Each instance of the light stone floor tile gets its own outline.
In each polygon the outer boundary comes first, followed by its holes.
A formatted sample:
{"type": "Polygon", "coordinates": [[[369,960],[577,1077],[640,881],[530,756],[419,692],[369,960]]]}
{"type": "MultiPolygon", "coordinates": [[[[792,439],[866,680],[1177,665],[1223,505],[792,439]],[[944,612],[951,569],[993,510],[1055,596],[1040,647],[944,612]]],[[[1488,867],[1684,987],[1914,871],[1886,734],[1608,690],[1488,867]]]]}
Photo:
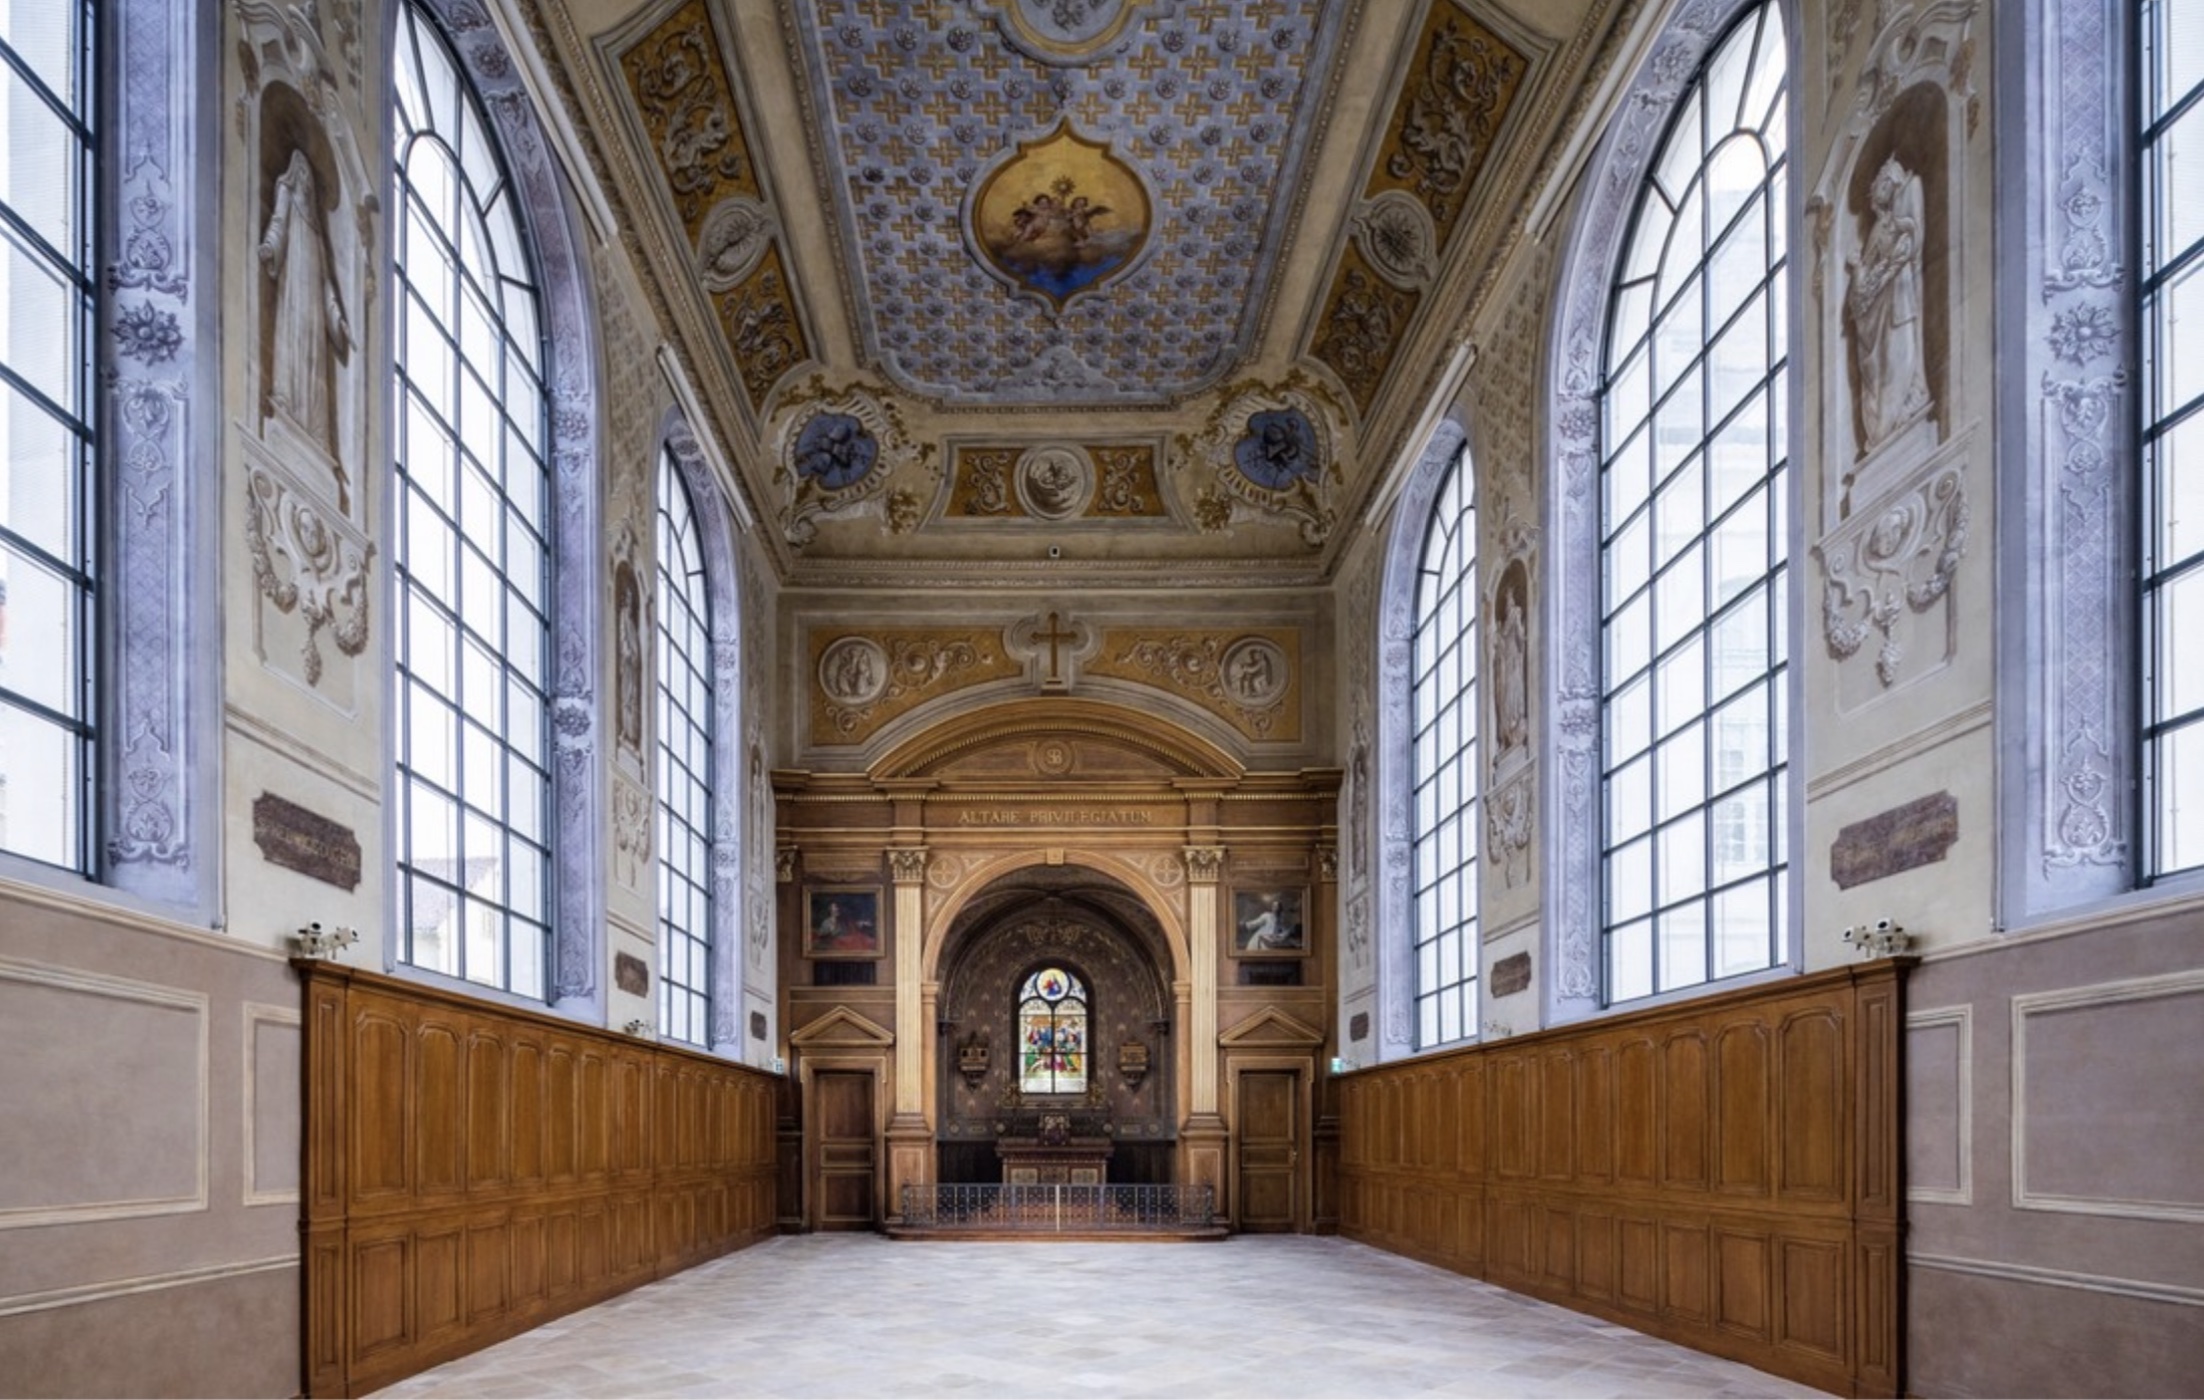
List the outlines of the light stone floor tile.
{"type": "Polygon", "coordinates": [[[904,1242],[850,1235],[777,1238],[547,1325],[379,1392],[383,1397],[662,1396],[986,1396],[1263,1397],[1278,1400],[1340,1396],[1520,1397],[1814,1396],[1820,1391],[1335,1237],[1246,1237],[1199,1245],[904,1242]]]}

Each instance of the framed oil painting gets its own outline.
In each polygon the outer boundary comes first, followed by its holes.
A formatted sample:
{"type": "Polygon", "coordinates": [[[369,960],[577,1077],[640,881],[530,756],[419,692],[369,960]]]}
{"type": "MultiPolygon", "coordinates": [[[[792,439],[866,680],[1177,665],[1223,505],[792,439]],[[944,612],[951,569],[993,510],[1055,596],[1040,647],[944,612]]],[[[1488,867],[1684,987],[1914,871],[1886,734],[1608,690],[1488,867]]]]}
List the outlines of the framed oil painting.
{"type": "Polygon", "coordinates": [[[1232,953],[1236,956],[1303,956],[1309,951],[1304,918],[1305,890],[1263,887],[1233,891],[1232,953]]]}
{"type": "Polygon", "coordinates": [[[882,956],[878,887],[844,886],[836,887],[807,887],[802,947],[803,955],[810,958],[878,958],[882,956]]]}

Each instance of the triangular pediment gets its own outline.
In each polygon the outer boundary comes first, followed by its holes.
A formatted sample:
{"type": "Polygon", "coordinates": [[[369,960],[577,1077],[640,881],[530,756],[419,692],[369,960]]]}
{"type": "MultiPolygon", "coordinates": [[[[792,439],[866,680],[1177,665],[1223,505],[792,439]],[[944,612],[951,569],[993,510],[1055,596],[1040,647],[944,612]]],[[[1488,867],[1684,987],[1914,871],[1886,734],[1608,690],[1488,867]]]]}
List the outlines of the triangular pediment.
{"type": "Polygon", "coordinates": [[[876,1048],[892,1046],[895,1038],[892,1031],[846,1008],[838,1007],[791,1034],[790,1041],[793,1046],[806,1049],[859,1047],[876,1048]]]}
{"type": "Polygon", "coordinates": [[[1253,1016],[1220,1035],[1219,1044],[1240,1048],[1280,1048],[1309,1049],[1320,1048],[1326,1039],[1322,1031],[1274,1007],[1264,1007],[1253,1016]]]}

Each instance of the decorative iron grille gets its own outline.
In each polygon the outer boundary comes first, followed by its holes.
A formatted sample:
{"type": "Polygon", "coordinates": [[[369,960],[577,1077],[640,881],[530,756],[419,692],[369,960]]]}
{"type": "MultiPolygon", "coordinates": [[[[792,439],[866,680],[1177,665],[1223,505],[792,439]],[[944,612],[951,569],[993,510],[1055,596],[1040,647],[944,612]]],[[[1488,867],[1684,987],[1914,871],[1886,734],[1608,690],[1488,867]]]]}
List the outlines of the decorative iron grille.
{"type": "Polygon", "coordinates": [[[933,1230],[1011,1231],[1037,1233],[1132,1233],[1212,1228],[1216,1225],[1214,1188],[1208,1185],[1058,1184],[906,1184],[901,1195],[905,1226],[933,1230]]]}

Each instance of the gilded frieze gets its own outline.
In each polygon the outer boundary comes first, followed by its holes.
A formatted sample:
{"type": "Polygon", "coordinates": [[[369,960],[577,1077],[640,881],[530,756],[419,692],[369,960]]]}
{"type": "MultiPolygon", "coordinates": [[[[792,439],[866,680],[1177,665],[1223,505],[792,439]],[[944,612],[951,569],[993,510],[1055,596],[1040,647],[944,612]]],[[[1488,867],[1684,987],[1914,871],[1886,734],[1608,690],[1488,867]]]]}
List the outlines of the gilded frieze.
{"type": "Polygon", "coordinates": [[[1039,447],[997,444],[959,444],[954,451],[951,489],[942,517],[954,520],[1167,520],[1171,517],[1158,481],[1156,445],[1145,443],[1089,443],[1039,447]]]}
{"type": "Polygon", "coordinates": [[[1311,355],[1328,366],[1345,386],[1360,414],[1366,417],[1422,296],[1415,291],[1395,287],[1375,271],[1356,244],[1347,244],[1314,334],[1311,355]]]}
{"type": "Polygon", "coordinates": [[[1412,194],[1432,216],[1438,248],[1444,248],[1466,210],[1468,194],[1485,165],[1530,65],[1527,57],[1499,35],[1456,6],[1441,0],[1432,4],[1364,195],[1369,200],[1395,189],[1412,194]]]}
{"type": "Polygon", "coordinates": [[[1249,740],[1292,743],[1300,738],[1300,634],[1298,629],[1150,629],[1106,628],[1097,655],[1083,667],[1085,675],[1127,680],[1164,689],[1216,714],[1249,740]]]}
{"type": "Polygon", "coordinates": [[[810,639],[810,732],[816,745],[862,744],[887,723],[927,701],[969,686],[1021,675],[1024,665],[1007,655],[997,630],[944,628],[890,628],[861,633],[817,632],[810,639]]]}
{"type": "Polygon", "coordinates": [[[762,192],[705,0],[689,0],[621,57],[621,67],[650,144],[668,183],[685,232],[694,241],[713,207],[726,198],[762,199],[762,192]]]}
{"type": "Polygon", "coordinates": [[[786,372],[809,358],[808,342],[784,272],[777,243],[768,246],[752,273],[740,285],[716,298],[719,320],[754,410],[761,412],[773,387],[786,372]]]}

